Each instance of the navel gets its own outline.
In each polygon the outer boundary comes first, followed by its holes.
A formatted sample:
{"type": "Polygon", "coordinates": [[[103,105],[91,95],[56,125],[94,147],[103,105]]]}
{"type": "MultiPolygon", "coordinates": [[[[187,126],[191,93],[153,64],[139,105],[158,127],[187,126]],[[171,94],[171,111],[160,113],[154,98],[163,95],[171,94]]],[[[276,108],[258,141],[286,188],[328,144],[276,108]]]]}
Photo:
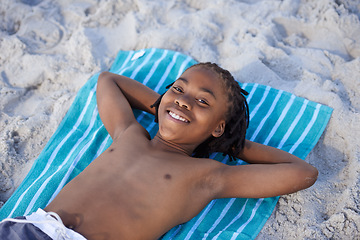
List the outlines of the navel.
{"type": "Polygon", "coordinates": [[[164,177],[164,179],[166,179],[170,180],[172,177],[170,174],[165,174],[164,177]]]}
{"type": "Polygon", "coordinates": [[[113,152],[114,150],[114,148],[112,148],[108,150],[110,151],[108,152],[113,152]]]}

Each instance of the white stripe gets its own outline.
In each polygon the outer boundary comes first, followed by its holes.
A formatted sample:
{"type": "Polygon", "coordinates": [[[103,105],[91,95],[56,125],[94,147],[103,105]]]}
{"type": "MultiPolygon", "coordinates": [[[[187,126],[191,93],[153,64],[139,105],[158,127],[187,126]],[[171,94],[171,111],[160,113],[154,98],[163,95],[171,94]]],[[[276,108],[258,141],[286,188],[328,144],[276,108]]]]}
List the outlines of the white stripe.
{"type": "Polygon", "coordinates": [[[152,130],[156,125],[156,123],[155,122],[151,122],[151,124],[145,129],[150,133],[152,130]]]}
{"type": "Polygon", "coordinates": [[[249,84],[247,83],[243,83],[240,87],[244,90],[245,90],[246,86],[249,84]]]}
{"type": "Polygon", "coordinates": [[[154,48],[152,48],[150,53],[147,56],[143,62],[135,69],[130,77],[130,78],[134,79],[143,66],[148,63],[148,62],[151,58],[155,52],[156,49],[154,48]]]}
{"type": "Polygon", "coordinates": [[[188,240],[194,232],[195,230],[199,225],[205,217],[208,212],[210,211],[214,204],[215,204],[216,200],[212,200],[203,211],[203,212],[199,218],[192,227],[189,231],[187,235],[184,239],[184,240],[188,240]]]}
{"type": "Polygon", "coordinates": [[[218,154],[215,152],[210,154],[210,158],[213,158],[218,154]]]}
{"type": "Polygon", "coordinates": [[[68,139],[76,130],[79,126],[87,110],[91,100],[94,94],[97,84],[95,84],[95,86],[91,90],[86,103],[77,121],[73,127],[52,153],[44,169],[39,176],[32,183],[21,195],[15,204],[12,210],[9,215],[9,217],[12,215],[26,194],[32,187],[35,183],[36,183],[43,177],[50,167],[54,159],[61,148],[68,139]]]}
{"type": "Polygon", "coordinates": [[[263,144],[266,145],[267,145],[279,127],[287,114],[289,110],[295,99],[295,95],[292,94],[290,99],[285,107],[282,112],[280,116],[272,129],[270,133],[266,139],[263,144]]]}
{"type": "Polygon", "coordinates": [[[183,72],[184,72],[185,68],[187,65],[192,59],[190,56],[187,56],[186,60],[184,61],[179,69],[178,75],[177,75],[176,79],[178,79],[183,72]]]}
{"type": "Polygon", "coordinates": [[[232,198],[227,204],[222,211],[220,215],[209,230],[204,234],[203,240],[207,238],[210,233],[215,229],[224,217],[230,208],[233,204],[236,199],[234,198],[232,198]]]}
{"type": "MultiPolygon", "coordinates": [[[[133,67],[133,64],[134,66],[137,61],[135,60],[136,61],[131,61],[133,62],[129,65],[131,66],[124,67],[122,70],[118,69],[120,70],[118,74],[121,75],[123,75],[124,72],[129,69],[133,67]]],[[[124,62],[123,66],[125,64],[124,62]]],[[[126,63],[127,65],[127,62],[126,63]]]]}
{"type": "Polygon", "coordinates": [[[28,206],[25,212],[25,216],[26,215],[30,212],[34,205],[36,201],[37,201],[41,194],[44,190],[48,183],[56,173],[60,171],[60,170],[67,162],[70,158],[73,153],[80,143],[86,138],[94,124],[96,117],[97,113],[97,109],[95,108],[92,115],[91,122],[81,138],[80,138],[72,148],[65,159],[62,163],[63,164],[59,165],[56,171],[48,177],[47,178],[40,187],[35,194],[28,206]]]}
{"type": "Polygon", "coordinates": [[[178,225],[177,228],[169,238],[169,240],[173,239],[181,229],[182,227],[182,225],[178,225]]]}
{"type": "Polygon", "coordinates": [[[168,52],[168,50],[164,50],[162,56],[155,62],[153,66],[149,72],[149,73],[144,80],[143,83],[145,85],[147,84],[151,77],[154,73],[160,63],[166,56],[168,52]]]}
{"type": "Polygon", "coordinates": [[[247,221],[247,222],[242,225],[237,231],[238,233],[239,231],[239,233],[243,231],[245,227],[249,224],[254,217],[256,213],[256,212],[260,206],[264,199],[265,198],[262,198],[258,199],[258,200],[255,207],[253,208],[252,213],[250,217],[247,221]]]}
{"type": "Polygon", "coordinates": [[[125,66],[127,65],[133,55],[134,51],[129,51],[127,58],[125,60],[120,68],[117,69],[119,70],[113,73],[118,73],[119,75],[119,71],[121,71],[124,67],[125,66]]]}
{"type": "Polygon", "coordinates": [[[169,74],[172,68],[176,62],[176,60],[179,54],[179,52],[176,52],[173,57],[172,61],[168,66],[164,74],[160,80],[159,83],[154,90],[156,92],[158,92],[161,86],[165,81],[169,74]]]}
{"type": "Polygon", "coordinates": [[[227,226],[222,229],[224,230],[219,231],[219,233],[211,239],[214,240],[218,239],[219,235],[223,232],[227,230],[227,228],[231,225],[242,216],[245,210],[247,203],[249,199],[246,199],[246,201],[243,206],[241,210],[237,215],[227,226]]]}
{"type": "Polygon", "coordinates": [[[229,157],[230,156],[226,155],[221,162],[225,164],[226,164],[227,160],[228,162],[229,157]]]}
{"type": "Polygon", "coordinates": [[[110,135],[108,134],[105,139],[100,146],[96,154],[92,160],[92,161],[94,160],[103,152],[105,147],[107,143],[110,138],[110,135]]]}
{"type": "Polygon", "coordinates": [[[313,115],[311,120],[307,126],[298,140],[292,147],[289,152],[289,153],[293,153],[295,150],[305,138],[314,124],[319,113],[321,105],[319,104],[317,104],[316,107],[316,109],[313,115]]]}
{"type": "Polygon", "coordinates": [[[253,86],[251,91],[247,97],[247,102],[249,103],[251,100],[258,86],[258,85],[256,82],[253,86]]]}
{"type": "Polygon", "coordinates": [[[283,92],[282,90],[279,90],[278,93],[275,98],[272,104],[267,113],[263,118],[262,120],[253,134],[253,135],[250,140],[250,141],[254,141],[255,137],[256,138],[266,121],[274,110],[276,105],[280,98],[283,92]]]}
{"type": "Polygon", "coordinates": [[[263,96],[261,100],[253,110],[250,115],[250,122],[251,120],[255,114],[256,114],[260,107],[262,105],[266,98],[270,90],[270,88],[271,87],[267,86],[264,92],[263,96]]]}
{"type": "Polygon", "coordinates": [[[145,116],[146,114],[143,110],[140,115],[137,117],[137,121],[140,122],[145,116]]]}
{"type": "MultiPolygon", "coordinates": [[[[50,199],[47,204],[49,204],[55,197],[60,191],[64,186],[66,181],[67,181],[73,171],[73,170],[83,155],[90,146],[95,138],[97,134],[102,127],[101,125],[93,134],[92,138],[87,143],[79,152],[72,163],[71,164],[66,173],[62,179],[60,183],[50,199]]],[[[94,124],[93,122],[88,126],[92,128],[94,124]]],[[[95,122],[95,120],[96,116],[94,119],[94,123],[95,122]]],[[[68,159],[64,160],[67,161],[68,159]]]]}
{"type": "Polygon", "coordinates": [[[281,141],[277,147],[277,148],[281,149],[287,140],[297,124],[302,116],[304,112],[309,101],[306,99],[305,99],[301,108],[294,120],[290,126],[288,130],[281,141]]]}

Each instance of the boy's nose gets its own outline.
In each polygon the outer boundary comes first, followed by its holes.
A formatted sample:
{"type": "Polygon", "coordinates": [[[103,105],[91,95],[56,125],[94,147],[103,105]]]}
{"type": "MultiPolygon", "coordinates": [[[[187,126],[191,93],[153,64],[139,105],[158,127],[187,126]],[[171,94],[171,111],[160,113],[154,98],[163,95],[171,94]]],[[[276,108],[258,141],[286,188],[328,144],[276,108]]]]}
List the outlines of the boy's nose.
{"type": "Polygon", "coordinates": [[[175,104],[176,104],[181,107],[186,109],[189,110],[191,109],[191,105],[190,105],[188,100],[184,98],[187,98],[183,96],[181,97],[180,97],[176,99],[175,100],[175,104]]]}

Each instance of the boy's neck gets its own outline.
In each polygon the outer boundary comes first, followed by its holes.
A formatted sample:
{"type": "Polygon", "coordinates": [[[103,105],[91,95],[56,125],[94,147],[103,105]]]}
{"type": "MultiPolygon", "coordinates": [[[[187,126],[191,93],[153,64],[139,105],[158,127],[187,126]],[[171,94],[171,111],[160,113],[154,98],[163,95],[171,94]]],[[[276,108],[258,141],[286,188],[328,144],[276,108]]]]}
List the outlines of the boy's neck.
{"type": "Polygon", "coordinates": [[[168,141],[164,139],[158,134],[156,134],[154,138],[152,140],[153,143],[156,148],[171,152],[178,153],[183,155],[190,156],[192,155],[194,149],[186,148],[175,143],[168,141]]]}

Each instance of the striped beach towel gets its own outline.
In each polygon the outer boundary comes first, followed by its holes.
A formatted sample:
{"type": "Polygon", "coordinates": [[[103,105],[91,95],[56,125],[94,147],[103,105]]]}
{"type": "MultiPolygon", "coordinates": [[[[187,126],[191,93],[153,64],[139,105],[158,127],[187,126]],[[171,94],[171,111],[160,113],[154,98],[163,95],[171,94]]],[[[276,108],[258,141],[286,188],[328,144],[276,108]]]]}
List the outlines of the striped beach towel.
{"type": "MultiPolygon", "coordinates": [[[[22,215],[30,214],[38,208],[44,208],[58,193],[64,185],[80,173],[89,163],[103,152],[112,142],[99,117],[95,94],[98,75],[97,73],[80,89],[68,112],[21,184],[10,198],[0,210],[0,219],[22,215]]],[[[282,149],[304,159],[314,146],[324,130],[331,115],[332,109],[326,106],[298,97],[293,94],[262,85],[250,83],[245,83],[241,86],[250,93],[247,97],[250,109],[250,123],[247,135],[247,139],[282,149]]],[[[254,199],[218,199],[211,202],[195,217],[191,221],[175,227],[161,237],[163,239],[254,239],[272,212],[279,197],[254,199]]],[[[153,48],[134,51],[120,51],[109,71],[124,75],[139,81],[160,93],[165,92],[165,86],[174,81],[187,68],[197,62],[193,58],[178,52],[153,48]]],[[[134,109],[135,117],[149,132],[151,136],[155,135],[158,129],[152,115],[134,109]]],[[[242,161],[230,162],[228,158],[218,153],[210,157],[228,164],[246,164],[242,161]]]]}

